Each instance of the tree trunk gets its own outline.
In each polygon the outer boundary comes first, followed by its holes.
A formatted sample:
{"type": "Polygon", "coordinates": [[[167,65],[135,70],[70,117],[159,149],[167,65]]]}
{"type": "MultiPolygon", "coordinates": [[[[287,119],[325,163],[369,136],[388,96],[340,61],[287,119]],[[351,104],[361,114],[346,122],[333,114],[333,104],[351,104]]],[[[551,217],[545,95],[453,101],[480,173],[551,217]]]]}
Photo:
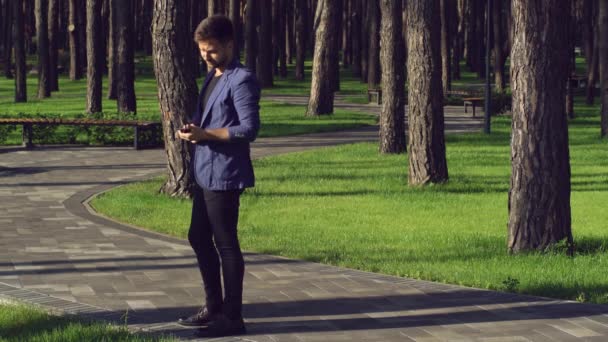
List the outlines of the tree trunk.
{"type": "MultiPolygon", "coordinates": [[[[143,48],[145,55],[152,55],[152,44],[151,29],[153,2],[155,0],[144,0],[144,14],[145,16],[143,21],[145,30],[145,33],[143,37],[143,48]]],[[[187,33],[193,33],[193,31],[187,33]]]]}
{"type": "Polygon", "coordinates": [[[108,71],[108,90],[107,99],[117,99],[117,52],[116,44],[117,40],[117,34],[114,4],[113,3],[118,0],[108,0],[109,2],[108,30],[107,49],[108,61],[107,59],[108,71]]]}
{"type": "Polygon", "coordinates": [[[193,182],[190,168],[191,156],[189,143],[175,137],[176,131],[189,121],[189,115],[193,112],[196,105],[197,89],[195,81],[185,63],[191,35],[187,28],[187,21],[181,19],[186,16],[186,2],[179,0],[155,0],[153,15],[153,50],[154,66],[157,83],[159,101],[167,161],[167,180],[159,191],[172,196],[186,197],[191,195],[193,182]]]}
{"type": "Polygon", "coordinates": [[[24,21],[23,6],[13,6],[14,28],[13,27],[14,41],[15,74],[15,102],[27,102],[26,75],[26,55],[25,50],[24,27],[24,21]]]}
{"type": "MultiPolygon", "coordinates": [[[[588,72],[587,78],[587,82],[586,105],[593,105],[595,96],[595,84],[597,80],[598,75],[598,71],[599,47],[599,42],[600,40],[598,34],[600,29],[596,29],[594,37],[594,41],[591,59],[591,66],[588,72]]],[[[596,28],[599,26],[596,20],[596,28]]],[[[603,39],[607,37],[602,37],[603,39]]]]}
{"type": "Polygon", "coordinates": [[[18,5],[8,0],[5,4],[4,18],[5,22],[3,24],[0,20],[0,25],[3,25],[4,27],[2,34],[4,42],[3,61],[4,59],[4,71],[5,77],[9,79],[13,78],[11,60],[11,54],[13,42],[12,41],[12,28],[13,24],[12,15],[12,7],[18,5]]]}
{"type": "Polygon", "coordinates": [[[258,8],[258,0],[247,0],[246,9],[245,49],[246,55],[246,65],[251,71],[256,72],[257,47],[258,43],[257,25],[259,13],[258,8]]]}
{"type": "Polygon", "coordinates": [[[233,25],[234,39],[234,57],[240,60],[240,53],[241,35],[241,30],[242,24],[241,26],[240,9],[240,0],[229,0],[229,16],[231,20],[233,25]]]}
{"type": "Polygon", "coordinates": [[[566,68],[568,61],[565,38],[569,29],[569,2],[558,0],[546,0],[541,3],[524,0],[512,0],[513,24],[513,44],[511,54],[511,68],[513,96],[513,111],[511,149],[512,170],[509,197],[508,247],[510,251],[543,250],[553,244],[565,239],[568,247],[572,247],[570,196],[570,174],[567,119],[564,110],[566,68]]]}
{"type": "Polygon", "coordinates": [[[295,10],[296,22],[295,36],[296,42],[296,57],[295,76],[296,80],[304,80],[305,75],[304,70],[304,65],[306,54],[306,38],[307,34],[306,29],[307,27],[306,22],[308,10],[306,0],[296,0],[296,6],[295,10]]]}
{"type": "MultiPolygon", "coordinates": [[[[77,33],[78,33],[79,44],[77,45],[81,48],[78,51],[78,57],[80,60],[79,64],[81,68],[80,73],[83,78],[85,75],[87,66],[86,53],[86,0],[78,0],[78,16],[77,18],[79,22],[78,26],[81,28],[77,33]]],[[[133,18],[130,19],[133,20],[133,18]]]]}
{"type": "Polygon", "coordinates": [[[25,33],[26,55],[31,54],[37,54],[35,46],[32,41],[36,33],[35,12],[35,1],[29,0],[24,2],[24,15],[25,33]]]}
{"type": "Polygon", "coordinates": [[[378,87],[380,80],[379,49],[380,51],[379,40],[379,8],[378,1],[372,0],[368,2],[368,12],[369,34],[368,41],[369,39],[368,60],[368,74],[367,81],[369,89],[373,89],[378,87]]]}
{"type": "Polygon", "coordinates": [[[464,47],[463,51],[465,60],[467,66],[471,72],[475,72],[474,57],[475,53],[474,50],[476,46],[474,41],[476,36],[475,31],[476,25],[475,14],[476,16],[475,7],[475,0],[464,0],[463,9],[464,29],[465,27],[464,38],[464,47]]]}
{"type": "Polygon", "coordinates": [[[450,68],[451,64],[450,55],[450,43],[452,38],[450,35],[449,25],[451,25],[450,20],[448,5],[448,1],[454,1],[452,0],[440,0],[440,8],[441,30],[441,49],[442,71],[442,85],[444,93],[447,93],[451,88],[451,72],[450,68]]]}
{"type": "Polygon", "coordinates": [[[479,79],[485,79],[485,48],[486,34],[485,15],[487,11],[485,10],[486,0],[476,0],[474,5],[476,14],[475,19],[476,21],[475,28],[476,26],[474,42],[475,48],[474,62],[476,71],[479,79]]]}
{"type": "Polygon", "coordinates": [[[368,62],[369,54],[368,52],[369,48],[369,25],[368,23],[369,17],[367,1],[370,0],[361,0],[360,9],[361,7],[361,21],[362,25],[360,26],[361,52],[361,80],[364,84],[368,82],[368,70],[369,60],[368,62]]]}
{"type": "Polygon", "coordinates": [[[605,1],[599,1],[599,7],[598,32],[600,37],[598,47],[599,53],[599,66],[601,99],[601,137],[606,138],[608,134],[608,3],[605,1]]]}
{"type": "Polygon", "coordinates": [[[272,40],[272,13],[270,9],[272,8],[272,0],[258,0],[259,6],[258,10],[260,14],[260,21],[258,39],[258,52],[259,52],[257,60],[256,74],[261,87],[266,88],[273,86],[273,63],[271,63],[273,51],[272,40]]]}
{"type": "Polygon", "coordinates": [[[406,151],[405,118],[405,112],[404,67],[405,63],[404,56],[404,41],[402,37],[402,12],[401,1],[387,0],[382,0],[381,5],[380,56],[382,75],[382,83],[383,99],[380,117],[379,149],[380,153],[401,153],[406,151]]]}
{"type": "Polygon", "coordinates": [[[37,29],[37,39],[38,61],[38,98],[40,99],[45,98],[50,96],[50,84],[48,75],[49,69],[49,48],[47,31],[48,23],[48,0],[36,0],[35,6],[35,10],[37,29]]]}
{"type": "Polygon", "coordinates": [[[568,62],[567,71],[566,90],[565,108],[568,119],[575,119],[574,106],[574,96],[571,78],[571,75],[575,74],[576,62],[576,58],[574,48],[575,47],[576,35],[580,25],[580,13],[578,13],[579,7],[582,4],[578,0],[571,3],[570,13],[572,21],[571,22],[571,28],[568,33],[567,37],[567,46],[568,62]]]}
{"type": "MultiPolygon", "coordinates": [[[[330,49],[329,54],[330,62],[332,63],[331,67],[332,73],[330,74],[331,78],[330,82],[333,86],[333,91],[336,92],[340,90],[340,61],[341,39],[342,35],[341,31],[342,25],[342,16],[343,0],[335,0],[336,4],[335,4],[337,12],[334,25],[335,27],[335,33],[331,36],[332,41],[331,44],[334,48],[330,49]]],[[[379,12],[378,14],[378,27],[379,25],[379,12]]]]}
{"type": "Polygon", "coordinates": [[[213,15],[217,14],[217,9],[216,0],[207,0],[207,4],[208,8],[207,11],[209,16],[213,16],[213,15]]]}
{"type": "Polygon", "coordinates": [[[287,78],[287,56],[286,51],[287,47],[286,42],[286,20],[285,9],[288,3],[284,0],[278,0],[280,5],[277,19],[278,25],[278,35],[279,67],[279,76],[283,78],[287,78]]]}
{"type": "Polygon", "coordinates": [[[286,48],[285,46],[286,54],[286,58],[287,64],[293,64],[293,59],[295,55],[295,19],[295,5],[294,1],[286,1],[285,4],[286,20],[285,31],[286,37],[286,48]]]}
{"type": "Polygon", "coordinates": [[[272,19],[271,27],[272,41],[272,59],[273,75],[277,77],[279,72],[278,68],[279,52],[280,47],[278,45],[278,20],[279,16],[280,0],[271,0],[272,4],[272,14],[271,12],[272,19]]]}
{"type": "Polygon", "coordinates": [[[90,114],[102,111],[102,78],[103,74],[102,63],[102,54],[103,52],[101,44],[103,38],[103,34],[101,24],[101,12],[102,0],[87,0],[86,6],[87,26],[87,97],[86,112],[90,114]]]}
{"type": "Polygon", "coordinates": [[[433,23],[434,17],[439,11],[439,0],[407,0],[408,23],[408,38],[408,136],[409,166],[408,183],[413,186],[431,183],[441,183],[448,181],[448,171],[445,153],[444,128],[443,95],[441,77],[440,26],[433,23]]]}
{"type": "Polygon", "coordinates": [[[58,80],[58,47],[57,43],[58,39],[58,20],[59,0],[49,0],[48,15],[48,27],[49,49],[49,73],[50,91],[59,91],[58,80]]]}
{"type": "Polygon", "coordinates": [[[361,0],[351,0],[351,17],[350,34],[352,50],[352,58],[351,62],[353,75],[355,77],[361,77],[361,36],[359,31],[361,26],[361,0]]]}
{"type": "Polygon", "coordinates": [[[113,1],[114,22],[116,32],[115,36],[116,58],[117,62],[116,69],[117,85],[116,83],[117,106],[118,112],[136,112],[136,101],[134,87],[134,67],[133,24],[132,20],[133,12],[132,2],[126,1],[113,1]]]}
{"type": "Polygon", "coordinates": [[[342,58],[342,62],[343,68],[347,68],[351,63],[352,48],[350,31],[351,33],[351,25],[350,14],[351,12],[350,7],[352,2],[348,0],[344,0],[343,3],[342,20],[343,26],[341,38],[343,50],[342,58]]]}
{"type": "Polygon", "coordinates": [[[493,22],[494,46],[495,61],[494,62],[495,88],[496,92],[503,93],[505,86],[504,69],[505,59],[503,56],[503,39],[504,41],[502,30],[502,1],[492,1],[493,22]]]}
{"type": "Polygon", "coordinates": [[[306,116],[315,116],[333,113],[334,87],[331,83],[333,62],[331,60],[332,57],[337,57],[337,54],[331,52],[333,47],[331,44],[335,41],[337,33],[336,22],[336,18],[339,14],[336,0],[319,0],[317,6],[317,13],[315,16],[318,20],[318,25],[315,35],[315,41],[311,87],[311,91],[306,116]]]}
{"type": "Polygon", "coordinates": [[[464,41],[464,5],[464,0],[458,0],[458,2],[452,5],[453,7],[454,17],[458,23],[455,23],[455,34],[453,43],[452,78],[456,80],[460,80],[461,76],[460,71],[460,62],[462,58],[462,54],[464,41]]]}
{"type": "Polygon", "coordinates": [[[79,57],[79,50],[84,47],[80,46],[79,31],[83,29],[80,25],[81,21],[78,17],[79,12],[78,7],[79,3],[78,0],[69,0],[69,20],[68,29],[69,35],[70,57],[70,68],[69,75],[71,80],[78,80],[82,78],[82,68],[80,64],[81,60],[79,57]]]}
{"type": "Polygon", "coordinates": [[[583,53],[585,57],[586,62],[587,70],[590,70],[592,65],[592,59],[594,47],[594,35],[595,21],[596,17],[595,12],[596,8],[594,7],[598,0],[584,0],[582,7],[582,18],[581,22],[582,26],[581,31],[582,37],[582,47],[583,53]]]}

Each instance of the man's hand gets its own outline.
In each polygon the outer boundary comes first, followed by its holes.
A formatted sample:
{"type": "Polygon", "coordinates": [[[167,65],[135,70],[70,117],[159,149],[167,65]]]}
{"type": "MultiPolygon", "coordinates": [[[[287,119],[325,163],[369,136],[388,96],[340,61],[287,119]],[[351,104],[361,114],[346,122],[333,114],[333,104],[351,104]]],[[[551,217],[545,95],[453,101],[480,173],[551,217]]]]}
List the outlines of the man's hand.
{"type": "Polygon", "coordinates": [[[193,124],[185,124],[181,129],[177,131],[177,137],[183,140],[185,140],[195,144],[205,139],[206,137],[205,130],[193,124]]]}

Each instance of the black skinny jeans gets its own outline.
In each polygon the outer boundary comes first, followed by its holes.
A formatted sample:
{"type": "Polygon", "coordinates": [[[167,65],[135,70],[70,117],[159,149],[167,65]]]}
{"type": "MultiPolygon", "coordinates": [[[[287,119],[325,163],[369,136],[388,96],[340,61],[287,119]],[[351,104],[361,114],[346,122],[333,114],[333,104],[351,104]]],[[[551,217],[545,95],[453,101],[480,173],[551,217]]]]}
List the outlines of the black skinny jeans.
{"type": "Polygon", "coordinates": [[[197,186],[194,194],[191,221],[188,237],[190,243],[197,257],[199,267],[203,280],[207,307],[210,312],[222,312],[231,319],[241,318],[242,312],[242,301],[244,266],[244,262],[237,235],[237,228],[241,190],[217,191],[202,189],[197,186]],[[225,296],[223,298],[220,274],[220,264],[223,275],[225,296]]]}

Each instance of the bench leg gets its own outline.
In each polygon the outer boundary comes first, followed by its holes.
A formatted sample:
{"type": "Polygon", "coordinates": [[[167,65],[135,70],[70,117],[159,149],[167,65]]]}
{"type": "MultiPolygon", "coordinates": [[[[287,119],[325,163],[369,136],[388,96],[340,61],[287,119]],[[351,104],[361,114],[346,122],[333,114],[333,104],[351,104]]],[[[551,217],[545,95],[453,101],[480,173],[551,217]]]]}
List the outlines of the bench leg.
{"type": "Polygon", "coordinates": [[[22,135],[22,143],[23,147],[28,148],[33,148],[32,135],[33,135],[32,124],[23,124],[22,135]]]}
{"type": "Polygon", "coordinates": [[[467,103],[464,103],[464,112],[467,113],[468,113],[467,108],[468,107],[467,103]]]}
{"type": "Polygon", "coordinates": [[[476,108],[475,104],[472,104],[472,109],[473,117],[476,117],[476,113],[475,108],[476,108]]]}
{"type": "Polygon", "coordinates": [[[134,148],[135,150],[139,150],[139,140],[138,142],[139,128],[136,126],[134,126],[134,148]]]}

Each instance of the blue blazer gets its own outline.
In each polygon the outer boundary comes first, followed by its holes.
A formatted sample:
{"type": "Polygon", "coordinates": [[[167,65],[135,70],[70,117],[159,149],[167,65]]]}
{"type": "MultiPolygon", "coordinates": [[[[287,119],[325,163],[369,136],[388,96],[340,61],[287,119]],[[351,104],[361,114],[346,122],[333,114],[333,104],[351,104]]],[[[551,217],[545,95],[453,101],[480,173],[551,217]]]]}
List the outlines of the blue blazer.
{"type": "Polygon", "coordinates": [[[196,111],[193,116],[193,123],[203,128],[228,128],[230,138],[229,142],[212,141],[203,141],[196,144],[194,149],[193,172],[196,182],[200,187],[211,190],[229,190],[242,189],[254,186],[254,174],[250,154],[250,143],[256,139],[260,127],[259,110],[260,88],[254,73],[247,69],[235,59],[225,70],[208,99],[205,108],[201,108],[201,103],[204,92],[215,72],[214,68],[208,73],[199,94],[196,111]]]}

